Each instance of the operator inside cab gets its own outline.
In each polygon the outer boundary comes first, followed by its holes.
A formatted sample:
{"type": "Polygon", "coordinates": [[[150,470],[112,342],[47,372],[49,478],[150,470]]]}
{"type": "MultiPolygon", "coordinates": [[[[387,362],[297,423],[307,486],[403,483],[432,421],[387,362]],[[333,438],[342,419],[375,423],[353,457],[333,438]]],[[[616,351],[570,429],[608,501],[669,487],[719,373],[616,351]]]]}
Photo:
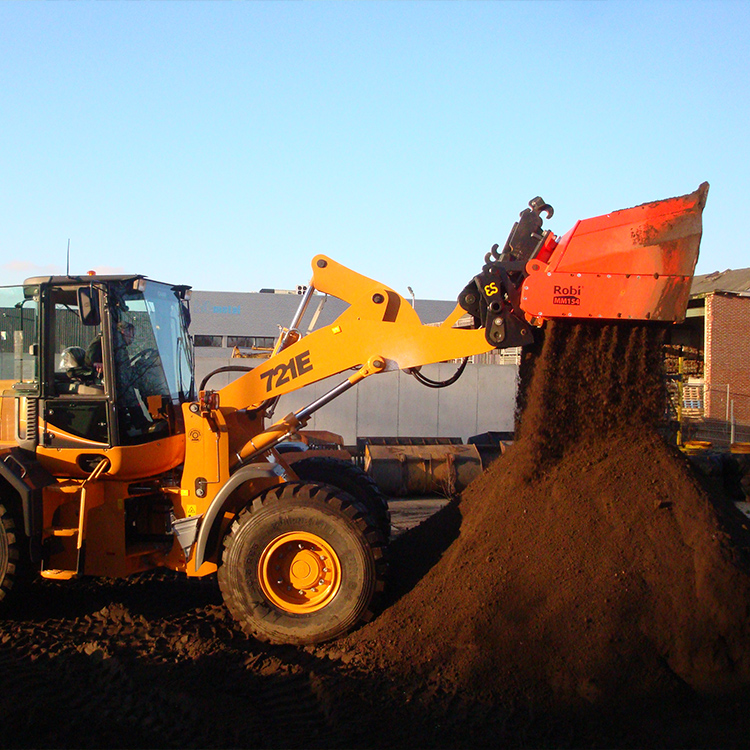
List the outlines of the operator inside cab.
{"type": "MultiPolygon", "coordinates": [[[[135,337],[135,325],[127,321],[119,321],[115,327],[115,333],[113,342],[117,363],[118,353],[121,361],[126,367],[129,367],[130,359],[127,353],[127,348],[132,344],[135,337]]],[[[100,382],[103,377],[103,357],[101,335],[98,335],[89,345],[85,354],[85,364],[93,369],[100,382]]],[[[118,376],[121,368],[117,367],[118,376]]]]}
{"type": "MultiPolygon", "coordinates": [[[[133,345],[136,340],[136,327],[131,321],[121,320],[114,325],[112,342],[114,357],[116,390],[121,433],[134,437],[154,429],[156,425],[144,400],[148,390],[144,385],[148,375],[146,363],[138,357],[138,351],[133,351],[133,345]]],[[[95,372],[99,382],[102,382],[104,368],[101,337],[98,337],[90,344],[86,353],[86,365],[95,372]]],[[[158,361],[149,363],[149,367],[160,366],[158,361]]]]}

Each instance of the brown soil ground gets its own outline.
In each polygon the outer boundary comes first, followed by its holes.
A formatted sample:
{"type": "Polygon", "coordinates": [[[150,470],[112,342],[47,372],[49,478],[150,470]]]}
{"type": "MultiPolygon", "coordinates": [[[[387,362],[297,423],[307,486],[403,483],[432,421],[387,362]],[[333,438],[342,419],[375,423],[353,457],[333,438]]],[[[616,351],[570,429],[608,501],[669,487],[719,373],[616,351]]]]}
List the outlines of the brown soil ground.
{"type": "Polygon", "coordinates": [[[243,636],[227,615],[214,582],[187,581],[164,572],[125,581],[37,582],[22,594],[0,622],[0,744],[4,747],[334,747],[745,747],[750,730],[750,627],[750,533],[720,489],[697,479],[684,457],[660,439],[656,427],[664,393],[658,353],[661,329],[649,326],[559,323],[549,328],[543,344],[523,366],[520,440],[455,502],[394,543],[389,599],[381,616],[340,642],[307,649],[265,646],[243,636]]]}

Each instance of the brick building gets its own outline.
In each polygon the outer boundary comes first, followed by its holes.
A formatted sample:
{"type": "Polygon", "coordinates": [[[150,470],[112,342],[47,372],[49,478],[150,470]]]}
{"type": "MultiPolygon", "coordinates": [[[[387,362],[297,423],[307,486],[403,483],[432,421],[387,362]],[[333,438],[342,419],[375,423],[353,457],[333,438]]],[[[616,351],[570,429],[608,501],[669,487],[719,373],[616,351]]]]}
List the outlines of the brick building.
{"type": "Polygon", "coordinates": [[[750,425],[750,292],[743,295],[717,292],[706,296],[705,386],[705,417],[719,419],[733,416],[738,423],[750,425]]]}
{"type": "Polygon", "coordinates": [[[673,342],[679,346],[683,359],[683,413],[703,435],[699,436],[718,442],[746,440],[750,437],[750,268],[719,272],[695,277],[691,290],[691,295],[686,321],[673,333],[673,342]]]}

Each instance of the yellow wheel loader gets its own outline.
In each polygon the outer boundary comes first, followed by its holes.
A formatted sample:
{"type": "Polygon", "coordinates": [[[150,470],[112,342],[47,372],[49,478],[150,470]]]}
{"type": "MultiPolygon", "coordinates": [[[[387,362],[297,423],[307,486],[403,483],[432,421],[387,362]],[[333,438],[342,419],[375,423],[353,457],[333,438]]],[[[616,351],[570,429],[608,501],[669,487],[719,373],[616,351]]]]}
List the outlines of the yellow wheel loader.
{"type": "Polygon", "coordinates": [[[538,197],[521,214],[503,248],[493,246],[480,273],[461,291],[455,312],[440,326],[423,325],[412,306],[393,290],[320,254],[312,260],[312,276],[292,323],[281,333],[272,355],[222,389],[210,390],[210,376],[196,388],[189,325],[189,289],[136,276],[65,276],[34,278],[17,287],[0,287],[0,600],[12,606],[12,589],[28,574],[63,580],[84,576],[122,577],[161,566],[196,577],[216,573],[228,609],[249,635],[271,642],[305,644],[337,638],[370,616],[385,579],[389,520],[386,501],[371,480],[351,464],[320,461],[289,465],[273,447],[302,428],[315,411],[369,376],[404,368],[420,378],[419,366],[532,343],[535,331],[551,318],[677,321],[683,319],[701,236],[701,215],[708,187],[705,183],[695,193],[581,221],[562,238],[542,229],[542,213],[550,218],[553,209],[538,197]],[[280,395],[338,374],[340,383],[307,406],[268,425],[273,407],[280,395]],[[349,304],[335,322],[303,336],[298,326],[314,293],[333,295],[349,304]],[[455,327],[458,318],[469,318],[470,327],[455,327]]]}

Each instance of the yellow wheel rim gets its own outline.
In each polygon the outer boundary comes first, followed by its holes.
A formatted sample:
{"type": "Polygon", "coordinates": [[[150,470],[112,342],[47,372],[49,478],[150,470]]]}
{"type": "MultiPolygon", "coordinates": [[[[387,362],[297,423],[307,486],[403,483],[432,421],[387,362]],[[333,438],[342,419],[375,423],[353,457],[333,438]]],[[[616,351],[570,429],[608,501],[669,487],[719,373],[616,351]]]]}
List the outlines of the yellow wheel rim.
{"type": "Polygon", "coordinates": [[[341,567],[338,557],[331,546],[324,540],[316,535],[304,532],[289,532],[278,537],[268,544],[261,555],[258,568],[260,585],[264,594],[274,605],[287,612],[304,614],[317,611],[328,605],[338,591],[341,581],[341,567]]]}

